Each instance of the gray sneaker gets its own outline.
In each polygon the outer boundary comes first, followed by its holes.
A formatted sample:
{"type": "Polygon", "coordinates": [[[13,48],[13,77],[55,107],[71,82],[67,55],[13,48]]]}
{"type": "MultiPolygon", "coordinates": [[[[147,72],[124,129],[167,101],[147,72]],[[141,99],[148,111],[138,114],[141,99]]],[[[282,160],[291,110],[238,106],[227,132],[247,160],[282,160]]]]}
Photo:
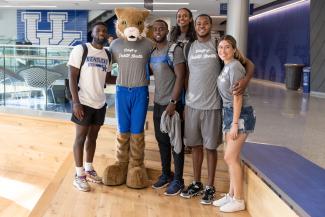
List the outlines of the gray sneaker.
{"type": "Polygon", "coordinates": [[[99,184],[102,183],[102,178],[98,176],[96,171],[94,170],[90,170],[92,171],[85,171],[86,175],[86,177],[87,181],[99,184]]]}
{"type": "Polygon", "coordinates": [[[76,174],[74,179],[73,184],[78,190],[83,191],[85,192],[90,191],[90,186],[87,181],[86,178],[86,176],[78,176],[76,174]]]}

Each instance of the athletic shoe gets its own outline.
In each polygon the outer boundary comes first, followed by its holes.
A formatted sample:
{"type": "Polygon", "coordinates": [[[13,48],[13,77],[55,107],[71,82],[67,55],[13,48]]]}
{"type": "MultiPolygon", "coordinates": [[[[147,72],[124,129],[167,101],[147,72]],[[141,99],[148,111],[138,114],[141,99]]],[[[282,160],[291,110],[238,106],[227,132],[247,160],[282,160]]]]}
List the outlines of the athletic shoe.
{"type": "Polygon", "coordinates": [[[228,193],[226,194],[221,198],[217,200],[216,199],[213,203],[213,206],[220,207],[232,201],[232,198],[228,193]]]}
{"type": "Polygon", "coordinates": [[[85,192],[90,191],[90,186],[87,181],[86,178],[86,176],[78,176],[76,175],[74,179],[73,184],[78,190],[83,191],[85,192]]]}
{"type": "Polygon", "coordinates": [[[204,185],[200,182],[197,182],[193,181],[193,183],[188,186],[186,190],[182,191],[180,195],[181,197],[189,199],[190,198],[194,196],[196,196],[202,194],[203,186],[204,185]]]}
{"type": "Polygon", "coordinates": [[[245,210],[245,204],[244,200],[238,200],[233,198],[232,201],[220,207],[220,211],[223,212],[235,212],[243,210],[245,210]]]}
{"type": "Polygon", "coordinates": [[[100,183],[102,183],[102,178],[98,176],[96,171],[94,170],[90,170],[92,171],[85,171],[87,181],[99,184],[100,183]]]}
{"type": "Polygon", "coordinates": [[[174,196],[180,193],[184,188],[184,181],[182,180],[173,180],[168,186],[166,192],[164,194],[168,196],[174,196]]]}
{"type": "Polygon", "coordinates": [[[203,196],[200,203],[206,205],[208,205],[212,204],[212,203],[214,199],[215,189],[212,185],[212,187],[208,186],[210,187],[206,187],[206,189],[204,191],[203,196]]]}
{"type": "Polygon", "coordinates": [[[159,176],[158,181],[152,185],[152,188],[155,189],[160,189],[166,187],[173,179],[174,174],[172,172],[170,176],[163,175],[159,176]]]}

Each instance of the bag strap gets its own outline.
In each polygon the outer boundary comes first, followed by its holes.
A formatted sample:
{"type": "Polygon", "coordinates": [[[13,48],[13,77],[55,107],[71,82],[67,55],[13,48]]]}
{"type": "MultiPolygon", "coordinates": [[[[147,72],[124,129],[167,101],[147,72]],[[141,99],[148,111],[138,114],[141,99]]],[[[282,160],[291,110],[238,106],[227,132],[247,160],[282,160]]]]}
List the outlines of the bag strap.
{"type": "Polygon", "coordinates": [[[188,57],[190,49],[191,46],[193,42],[192,41],[188,41],[185,45],[183,50],[186,63],[187,61],[188,63],[188,57]]]}
{"type": "Polygon", "coordinates": [[[169,47],[167,51],[167,55],[169,60],[168,63],[169,66],[173,71],[174,67],[173,63],[174,61],[174,53],[176,49],[176,47],[181,47],[183,50],[184,44],[184,43],[179,41],[175,43],[172,43],[169,47]]]}
{"type": "Polygon", "coordinates": [[[79,74],[77,80],[77,84],[78,84],[80,79],[81,69],[85,62],[86,58],[88,54],[88,48],[86,44],[82,44],[83,49],[83,53],[81,62],[79,70],[79,74]]]}
{"type": "Polygon", "coordinates": [[[108,59],[108,63],[112,62],[111,61],[111,56],[110,52],[106,49],[104,48],[105,51],[107,55],[108,59]]]}

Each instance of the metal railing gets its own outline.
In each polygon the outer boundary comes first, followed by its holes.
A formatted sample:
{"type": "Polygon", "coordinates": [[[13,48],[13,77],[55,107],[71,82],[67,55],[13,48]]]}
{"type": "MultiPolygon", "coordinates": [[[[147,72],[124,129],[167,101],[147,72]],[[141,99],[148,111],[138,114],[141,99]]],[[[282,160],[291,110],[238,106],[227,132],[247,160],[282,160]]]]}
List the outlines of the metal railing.
{"type": "MultiPolygon", "coordinates": [[[[71,112],[70,102],[65,98],[64,89],[64,81],[68,76],[68,69],[67,64],[72,47],[73,46],[45,46],[23,45],[0,45],[0,106],[26,108],[31,109],[62,112],[71,112]]],[[[111,94],[108,90],[107,97],[110,101],[109,106],[113,107],[114,102],[113,91],[111,94]]],[[[110,112],[113,116],[114,111],[110,112]]]]}

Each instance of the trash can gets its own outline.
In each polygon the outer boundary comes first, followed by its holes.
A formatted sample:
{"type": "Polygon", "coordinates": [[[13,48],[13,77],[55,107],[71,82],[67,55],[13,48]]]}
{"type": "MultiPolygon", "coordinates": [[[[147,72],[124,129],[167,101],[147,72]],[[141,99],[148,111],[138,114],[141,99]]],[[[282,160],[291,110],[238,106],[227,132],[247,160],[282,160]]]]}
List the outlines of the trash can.
{"type": "Polygon", "coordinates": [[[286,88],[289,89],[294,90],[298,90],[300,86],[301,82],[302,70],[304,66],[303,64],[285,64],[285,80],[286,88]]]}
{"type": "Polygon", "coordinates": [[[310,79],[311,67],[304,67],[303,70],[303,93],[310,93],[310,79]]]}

